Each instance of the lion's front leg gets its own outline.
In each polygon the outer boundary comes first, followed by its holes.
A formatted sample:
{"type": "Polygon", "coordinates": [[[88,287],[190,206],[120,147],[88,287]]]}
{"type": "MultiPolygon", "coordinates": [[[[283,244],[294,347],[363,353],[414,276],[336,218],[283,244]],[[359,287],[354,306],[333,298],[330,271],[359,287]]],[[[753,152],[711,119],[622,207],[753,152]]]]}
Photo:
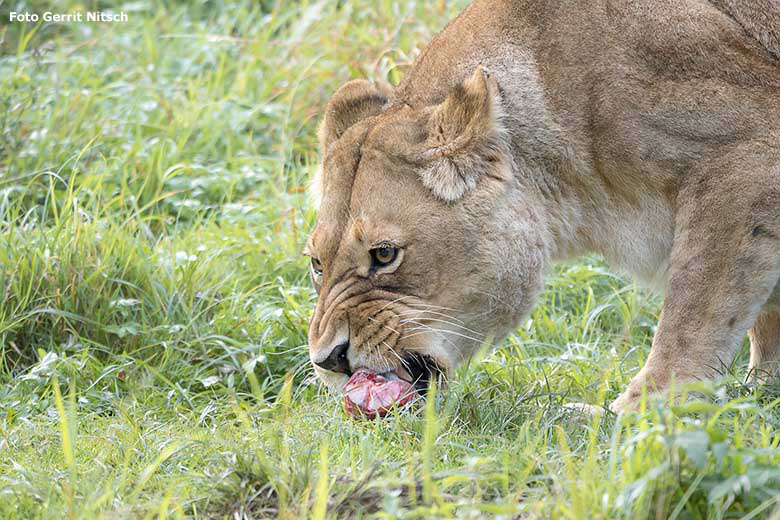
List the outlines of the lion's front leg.
{"type": "MultiPolygon", "coordinates": [[[[634,407],[640,398],[643,386],[650,392],[668,390],[671,382],[679,383],[715,377],[730,365],[741,342],[748,330],[754,323],[780,278],[780,171],[765,164],[764,174],[749,172],[728,173],[715,171],[690,179],[679,193],[675,236],[668,275],[666,297],[660,321],[647,362],[622,395],[612,404],[611,409],[618,412],[634,407]]],[[[735,161],[722,165],[723,169],[740,163],[735,161]]],[[[763,157],[753,150],[753,157],[763,157]]]]}
{"type": "Polygon", "coordinates": [[[749,332],[751,347],[749,371],[749,379],[755,382],[764,382],[780,373],[780,309],[776,307],[769,309],[764,309],[749,332]]]}

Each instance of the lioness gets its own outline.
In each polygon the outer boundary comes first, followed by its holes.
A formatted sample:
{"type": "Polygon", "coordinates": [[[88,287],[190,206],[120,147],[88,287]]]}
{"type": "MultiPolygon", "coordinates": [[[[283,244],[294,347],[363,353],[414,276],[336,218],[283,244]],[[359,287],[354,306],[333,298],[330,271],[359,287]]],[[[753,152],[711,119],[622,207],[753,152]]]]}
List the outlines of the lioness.
{"type": "Polygon", "coordinates": [[[616,413],[635,405],[645,384],[650,391],[664,391],[672,382],[714,377],[733,357],[746,332],[751,340],[750,372],[755,376],[771,372],[780,360],[780,3],[770,0],[477,0],[430,43],[395,90],[356,79],[339,89],[328,104],[319,135],[323,160],[315,181],[320,216],[306,248],[319,298],[309,328],[310,357],[321,380],[339,389],[358,368],[423,388],[434,373],[446,374],[476,351],[486,336],[499,341],[516,327],[541,291],[544,271],[551,263],[595,251],[615,266],[665,291],[663,311],[647,363],[611,407],[616,413]]]}

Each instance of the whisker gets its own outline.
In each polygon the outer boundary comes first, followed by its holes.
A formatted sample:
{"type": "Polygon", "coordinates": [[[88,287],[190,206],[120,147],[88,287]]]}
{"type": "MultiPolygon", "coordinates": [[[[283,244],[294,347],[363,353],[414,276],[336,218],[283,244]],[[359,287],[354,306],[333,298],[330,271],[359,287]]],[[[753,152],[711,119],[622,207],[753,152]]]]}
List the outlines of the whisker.
{"type": "Polygon", "coordinates": [[[368,318],[369,320],[379,324],[380,326],[389,330],[399,335],[400,337],[401,333],[388,325],[384,323],[382,323],[373,317],[369,316],[368,318]]]}
{"type": "Polygon", "coordinates": [[[383,306],[377,313],[377,314],[385,309],[389,306],[398,302],[406,298],[410,298],[412,296],[410,295],[406,295],[399,297],[394,300],[390,301],[383,306]]]}
{"type": "Polygon", "coordinates": [[[455,320],[460,323],[464,323],[463,321],[455,317],[448,314],[430,310],[409,310],[398,313],[398,316],[401,316],[413,314],[432,314],[448,318],[455,320]]]}
{"type": "Polygon", "coordinates": [[[447,310],[455,312],[461,312],[461,310],[459,309],[429,304],[418,302],[415,302],[407,304],[411,306],[421,307],[425,307],[437,309],[442,310],[447,310]]]}
{"type": "Polygon", "coordinates": [[[506,302],[493,293],[482,290],[475,287],[471,287],[476,293],[484,295],[489,297],[507,308],[513,308],[514,306],[506,302]]]}
{"type": "MultiPolygon", "coordinates": [[[[381,359],[384,363],[385,367],[387,373],[388,372],[392,370],[392,367],[388,360],[384,357],[381,357],[381,359]]],[[[388,349],[392,350],[386,342],[383,339],[381,343],[385,345],[388,349]]]]}
{"type": "Polygon", "coordinates": [[[384,341],[382,343],[386,346],[391,353],[397,358],[407,372],[411,372],[411,369],[408,363],[408,361],[401,357],[396,350],[384,341]]]}
{"type": "MultiPolygon", "coordinates": [[[[474,330],[462,325],[444,320],[432,318],[425,318],[426,320],[434,322],[442,323],[455,326],[479,337],[484,337],[484,335],[474,330]]],[[[409,323],[422,324],[422,323],[413,319],[407,319],[405,320],[401,320],[400,323],[409,323]]]]}
{"type": "MultiPolygon", "coordinates": [[[[408,329],[410,331],[415,331],[423,329],[437,333],[449,334],[453,336],[460,337],[479,343],[483,342],[483,338],[475,338],[468,335],[464,334],[458,332],[445,329],[439,329],[435,328],[422,324],[416,324],[419,326],[408,329]]],[[[406,339],[413,336],[407,336],[404,336],[404,339],[406,339]]]]}
{"type": "MultiPolygon", "coordinates": [[[[446,333],[451,332],[446,330],[436,329],[425,325],[421,325],[420,327],[409,330],[417,330],[421,328],[426,330],[412,334],[406,336],[406,338],[410,338],[431,332],[438,335],[446,342],[455,349],[456,345],[452,341],[443,334],[437,334],[440,333],[446,333]]],[[[415,350],[423,352],[420,348],[415,350]]]]}
{"type": "MultiPolygon", "coordinates": [[[[435,334],[435,331],[430,331],[426,330],[424,331],[416,332],[412,334],[408,334],[404,336],[404,339],[412,338],[417,336],[425,334],[430,332],[434,332],[435,334]]],[[[409,348],[415,348],[413,347],[406,347],[409,348]]]]}

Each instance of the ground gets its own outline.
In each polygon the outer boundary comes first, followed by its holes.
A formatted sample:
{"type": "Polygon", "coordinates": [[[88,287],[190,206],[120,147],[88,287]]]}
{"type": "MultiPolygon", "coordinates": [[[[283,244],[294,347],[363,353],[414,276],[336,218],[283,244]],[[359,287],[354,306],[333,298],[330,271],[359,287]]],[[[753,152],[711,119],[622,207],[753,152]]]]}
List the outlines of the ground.
{"type": "Polygon", "coordinates": [[[329,95],[348,78],[381,76],[396,84],[418,49],[464,5],[464,1],[245,1],[224,7],[220,1],[55,2],[0,1],[0,461],[0,518],[364,518],[483,517],[524,518],[780,518],[780,384],[756,388],[743,384],[748,356],[745,348],[720,383],[693,387],[698,399],[682,405],[648,403],[638,415],[589,417],[566,405],[584,402],[604,407],[619,394],[647,357],[661,298],[637,287],[593,257],[554,269],[534,315],[510,338],[461,371],[449,388],[418,408],[365,424],[347,418],[339,399],[318,387],[307,362],[305,330],[315,299],[300,252],[316,216],[304,190],[317,162],[316,121],[329,95]],[[127,23],[9,23],[9,12],[68,12],[85,8],[128,13],[127,23]]]}

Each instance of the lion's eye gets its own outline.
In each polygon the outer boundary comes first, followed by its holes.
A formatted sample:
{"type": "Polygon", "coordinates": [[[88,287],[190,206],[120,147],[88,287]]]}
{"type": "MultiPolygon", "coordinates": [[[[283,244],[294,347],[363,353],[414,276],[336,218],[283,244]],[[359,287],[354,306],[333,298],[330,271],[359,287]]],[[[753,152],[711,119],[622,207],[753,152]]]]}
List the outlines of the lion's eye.
{"type": "Polygon", "coordinates": [[[392,246],[386,245],[382,245],[382,246],[372,249],[371,252],[372,259],[375,265],[384,266],[392,263],[396,258],[398,253],[398,249],[392,246]]]}
{"type": "Polygon", "coordinates": [[[312,271],[316,274],[314,275],[321,276],[322,274],[322,265],[319,259],[312,257],[311,260],[311,265],[312,271]]]}

